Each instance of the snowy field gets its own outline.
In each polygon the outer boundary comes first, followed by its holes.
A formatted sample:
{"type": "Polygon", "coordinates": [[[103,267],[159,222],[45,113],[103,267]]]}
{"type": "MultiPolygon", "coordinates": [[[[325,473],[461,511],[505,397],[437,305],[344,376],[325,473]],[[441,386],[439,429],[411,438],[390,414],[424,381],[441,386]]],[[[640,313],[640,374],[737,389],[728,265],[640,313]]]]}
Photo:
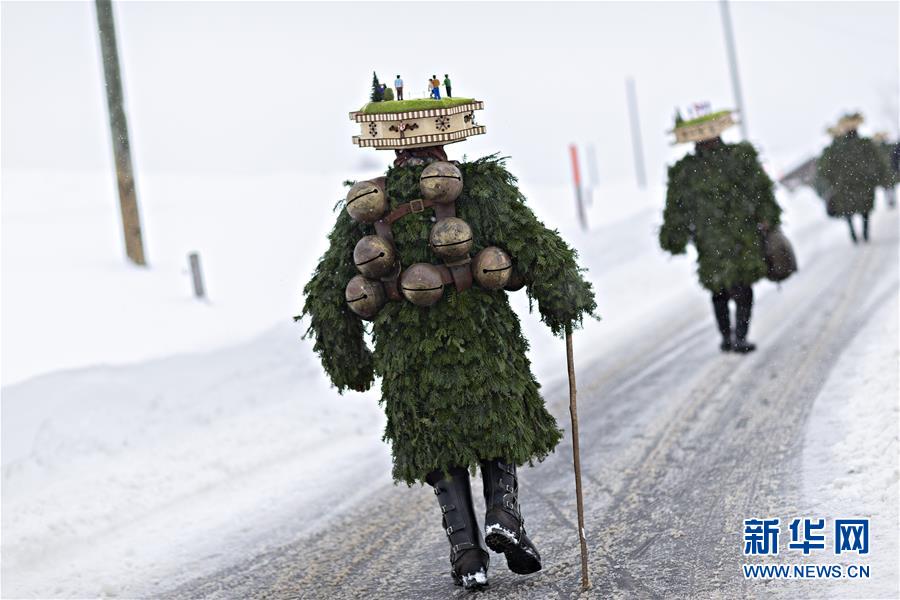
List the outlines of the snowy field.
{"type": "MultiPolygon", "coordinates": [[[[4,597],[136,596],[162,590],[322,525],[358,492],[346,483],[351,472],[388,481],[390,457],[380,438],[383,421],[375,393],[337,395],[324,378],[309,341],[299,341],[303,328],[290,322],[300,305],[300,288],[323,250],[335,202],[343,195],[339,178],[301,175],[212,179],[146,175],[139,180],[151,268],[130,268],[121,259],[112,181],[105,174],[3,173],[2,575],[4,597]],[[186,253],[200,250],[211,300],[202,303],[191,299],[186,253]]],[[[571,189],[536,186],[522,184],[536,212],[577,246],[597,288],[602,322],[591,322],[575,339],[579,365],[603,356],[605,342],[627,340],[629,327],[640,320],[665,317],[669,300],[688,296],[707,304],[706,294],[697,287],[692,258],[671,259],[658,251],[655,236],[665,191],[659,185],[645,192],[623,185],[596,189],[590,214],[591,231],[579,231],[570,212],[549,209],[573,204],[571,189]]],[[[816,404],[805,463],[810,496],[828,507],[853,506],[857,495],[868,494],[871,513],[890,520],[888,496],[897,486],[897,428],[897,379],[897,319],[886,312],[859,336],[816,404]],[[866,430],[870,445],[817,445],[818,431],[837,419],[853,424],[847,435],[866,430]],[[835,461],[849,461],[844,479],[823,482],[820,475],[835,461]]],[[[847,244],[844,224],[826,219],[817,198],[803,192],[781,198],[788,235],[796,241],[800,264],[822,245],[847,244]]],[[[535,373],[548,385],[564,377],[563,345],[543,328],[520,293],[513,298],[531,342],[535,373]]],[[[758,294],[778,293],[774,285],[762,283],[758,294]]],[[[710,315],[710,344],[716,343],[710,315]]]]}

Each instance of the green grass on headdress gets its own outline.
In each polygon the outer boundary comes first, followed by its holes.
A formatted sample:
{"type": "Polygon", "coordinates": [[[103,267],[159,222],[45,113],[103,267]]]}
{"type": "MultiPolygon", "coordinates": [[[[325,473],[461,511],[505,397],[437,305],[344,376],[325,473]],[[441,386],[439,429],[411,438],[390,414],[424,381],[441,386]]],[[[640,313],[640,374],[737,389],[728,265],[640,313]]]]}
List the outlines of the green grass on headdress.
{"type": "Polygon", "coordinates": [[[688,120],[685,120],[677,125],[676,128],[686,127],[696,125],[705,122],[714,120],[733,112],[730,110],[722,110],[688,120]]]}
{"type": "Polygon", "coordinates": [[[423,110],[439,108],[450,108],[473,102],[473,98],[445,98],[440,100],[428,99],[415,99],[399,101],[392,101],[372,102],[368,103],[359,110],[364,114],[375,114],[398,113],[410,111],[423,110]]]}

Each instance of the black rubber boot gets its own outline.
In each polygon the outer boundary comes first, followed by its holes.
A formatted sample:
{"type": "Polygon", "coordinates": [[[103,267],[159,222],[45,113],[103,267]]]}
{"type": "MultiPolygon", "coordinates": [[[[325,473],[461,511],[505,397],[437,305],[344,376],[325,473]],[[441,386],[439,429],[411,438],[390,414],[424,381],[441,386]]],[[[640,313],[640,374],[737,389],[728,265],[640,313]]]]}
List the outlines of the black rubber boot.
{"type": "Polygon", "coordinates": [[[479,589],[488,586],[487,575],[490,558],[475,516],[472,500],[469,474],[465,468],[450,468],[448,477],[441,471],[434,471],[426,478],[429,484],[433,486],[443,515],[443,526],[451,546],[450,560],[451,566],[451,575],[456,585],[460,585],[467,589],[479,589]]]}
{"type": "Polygon", "coordinates": [[[863,238],[867,243],[869,240],[869,213],[863,213],[862,217],[863,219],[863,238]]]}
{"type": "Polygon", "coordinates": [[[495,552],[504,552],[509,570],[518,574],[527,574],[539,571],[542,567],[540,555],[526,533],[518,501],[518,485],[515,465],[506,463],[498,459],[487,461],[481,461],[481,467],[486,507],[485,526],[485,540],[489,548],[495,552]]]}
{"type": "Polygon", "coordinates": [[[712,294],[712,301],[715,315],[719,330],[722,337],[720,348],[724,353],[733,350],[733,343],[728,302],[729,298],[727,291],[721,291],[712,294]]]}
{"type": "Polygon", "coordinates": [[[851,238],[853,243],[857,244],[858,242],[853,223],[852,219],[852,215],[847,215],[846,218],[849,226],[851,238]]]}
{"type": "Polygon", "coordinates": [[[747,337],[752,310],[753,300],[752,286],[738,286],[733,291],[733,295],[736,305],[736,315],[735,338],[732,348],[734,352],[743,353],[753,352],[756,348],[755,344],[747,341],[747,337]]]}

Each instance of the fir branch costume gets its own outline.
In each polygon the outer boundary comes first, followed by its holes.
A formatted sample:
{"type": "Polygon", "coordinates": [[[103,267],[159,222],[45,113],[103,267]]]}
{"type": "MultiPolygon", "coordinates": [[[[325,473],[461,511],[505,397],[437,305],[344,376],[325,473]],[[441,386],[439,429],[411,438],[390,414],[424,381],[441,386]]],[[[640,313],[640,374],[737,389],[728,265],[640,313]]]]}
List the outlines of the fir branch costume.
{"type": "MultiPolygon", "coordinates": [[[[547,412],[526,356],[527,344],[504,291],[490,291],[474,287],[460,293],[448,286],[441,301],[427,309],[407,302],[389,302],[373,320],[374,353],[366,347],[362,321],[347,308],[343,293],[346,283],[357,272],[350,258],[360,237],[373,233],[371,226],[355,223],[341,210],[329,239],[331,244],[304,290],[306,298],[302,315],[310,318],[309,334],[315,338],[315,349],[336,388],[362,390],[371,386],[374,374],[382,377],[382,400],[388,420],[383,438],[392,445],[394,479],[408,483],[421,482],[435,469],[448,471],[453,467],[475,468],[481,461],[500,456],[513,465],[543,459],[557,444],[562,436],[554,418],[547,412]]],[[[490,157],[458,165],[465,185],[456,203],[458,215],[472,225],[475,252],[487,246],[500,246],[512,256],[515,270],[523,276],[529,298],[536,302],[543,321],[558,335],[569,326],[576,326],[596,309],[592,291],[576,262],[576,253],[555,232],[543,227],[528,207],[501,159],[490,157]]],[[[404,217],[394,225],[393,232],[402,265],[435,261],[426,244],[433,221],[431,209],[404,217]]],[[[386,191],[392,208],[418,198],[422,165],[393,167],[387,173],[386,191]]]]}
{"type": "Polygon", "coordinates": [[[815,186],[816,190],[826,201],[827,215],[834,217],[848,217],[854,214],[867,215],[874,207],[875,189],[880,185],[885,186],[891,179],[887,164],[880,150],[871,139],[859,137],[854,129],[849,132],[835,138],[818,159],[815,186]]]}
{"type": "Polygon", "coordinates": [[[387,421],[383,439],[391,443],[395,481],[428,483],[436,494],[449,544],[452,581],[470,590],[486,586],[491,551],[504,554],[509,570],[522,575],[542,569],[540,554],[526,532],[518,498],[517,465],[543,459],[560,441],[561,431],[543,403],[526,354],[528,346],[504,290],[525,289],[554,335],[567,332],[596,310],[591,285],[584,280],[573,250],[553,231],[546,229],[526,206],[513,178],[496,155],[463,164],[449,162],[442,145],[486,133],[474,115],[484,102],[460,98],[429,106],[420,100],[368,105],[349,115],[361,127],[354,144],[395,152],[394,166],[384,177],[353,183],[330,237],[330,246],[304,290],[306,298],[301,317],[309,317],[309,330],[326,371],[339,391],[369,389],[377,374],[382,380],[382,399],[387,421]],[[481,471],[486,510],[482,529],[475,514],[469,472],[481,471]],[[366,346],[362,319],[371,320],[374,352],[366,346]]]}
{"type": "Polygon", "coordinates": [[[767,224],[771,227],[779,226],[781,210],[774,197],[772,182],[760,166],[756,151],[749,143],[730,144],[720,143],[711,147],[700,148],[680,160],[669,169],[664,222],[659,234],[660,247],[673,254],[684,254],[689,241],[694,243],[698,254],[698,274],[701,285],[714,293],[740,286],[748,286],[767,275],[767,268],[759,225],[767,224]]]}
{"type": "Polygon", "coordinates": [[[898,150],[896,149],[898,142],[890,142],[886,140],[878,141],[873,140],[879,150],[880,150],[884,167],[884,180],[880,186],[886,189],[890,189],[900,184],[900,171],[895,170],[891,165],[892,157],[898,150]]]}

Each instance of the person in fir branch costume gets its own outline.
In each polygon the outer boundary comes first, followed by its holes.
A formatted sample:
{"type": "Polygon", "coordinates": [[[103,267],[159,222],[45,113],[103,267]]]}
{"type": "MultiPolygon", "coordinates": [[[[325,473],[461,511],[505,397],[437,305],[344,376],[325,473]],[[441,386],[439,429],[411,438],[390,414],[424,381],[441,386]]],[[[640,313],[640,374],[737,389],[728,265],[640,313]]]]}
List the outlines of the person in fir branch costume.
{"type": "Polygon", "coordinates": [[[669,168],[667,195],[659,241],[663,249],[676,255],[685,253],[688,242],[694,243],[698,257],[698,274],[701,285],[711,292],[715,317],[722,337],[721,350],[747,353],[755,350],[755,345],[747,340],[753,301],[752,284],[768,275],[762,234],[780,224],[781,210],[774,196],[772,182],[760,165],[756,151],[749,143],[728,144],[722,141],[720,133],[734,124],[730,111],[722,111],[686,121],[677,116],[674,132],[678,142],[695,142],[695,150],[669,168]],[[731,325],[729,299],[736,303],[734,330],[731,325]]]}
{"type": "MultiPolygon", "coordinates": [[[[523,288],[554,335],[580,326],[585,315],[592,316],[596,307],[591,284],[585,280],[575,253],[556,232],[546,228],[527,206],[514,178],[496,155],[464,163],[448,162],[443,147],[413,136],[447,114],[418,119],[413,111],[390,117],[396,121],[377,121],[371,130],[364,111],[350,115],[362,124],[361,146],[371,143],[396,149],[396,161],[383,178],[354,184],[329,236],[330,245],[304,289],[305,301],[300,318],[306,317],[323,367],[338,391],[367,389],[381,376],[381,399],[387,418],[383,439],[391,444],[394,480],[410,485],[425,482],[434,488],[451,548],[451,574],[455,584],[471,588],[486,586],[490,550],[503,553],[511,571],[525,575],[541,569],[540,555],[526,534],[519,504],[517,467],[546,457],[560,441],[562,432],[545,406],[526,354],[528,345],[504,290],[523,288]],[[449,223],[465,233],[456,243],[475,255],[470,268],[478,283],[460,291],[456,284],[467,280],[470,266],[468,255],[439,263],[441,223],[449,223]],[[474,511],[469,477],[480,468],[487,510],[482,533],[474,511]],[[415,287],[418,280],[410,275],[440,267],[454,276],[445,287],[415,287]],[[400,266],[377,281],[356,274],[395,252],[400,266]],[[374,351],[366,345],[364,323],[354,311],[371,319],[374,351]],[[429,307],[413,304],[425,293],[435,294],[429,307]],[[494,290],[482,286],[482,278],[503,274],[503,282],[483,281],[494,290]],[[501,260],[498,268],[490,269],[485,256],[501,260]],[[380,250],[369,258],[360,257],[370,246],[380,250]],[[432,187],[450,181],[450,192],[432,187]],[[372,213],[369,203],[386,202],[372,213]],[[447,217],[447,206],[455,206],[455,216],[447,217]],[[393,288],[395,300],[381,300],[393,288]],[[390,123],[406,122],[404,132],[390,123]],[[395,214],[403,214],[385,228],[395,214]]],[[[474,135],[472,112],[456,112],[448,116],[448,138],[456,131],[474,135]]],[[[476,110],[483,104],[471,100],[476,110]]]]}
{"type": "Polygon", "coordinates": [[[874,207],[875,191],[877,186],[886,184],[889,179],[886,162],[879,149],[871,139],[860,137],[857,130],[864,120],[860,113],[844,115],[834,127],[827,129],[834,139],[818,159],[814,187],[826,203],[827,214],[832,217],[845,218],[849,226],[851,239],[854,244],[859,243],[853,221],[853,215],[858,214],[862,216],[862,236],[865,241],[869,241],[869,216],[874,207]]]}
{"type": "Polygon", "coordinates": [[[884,171],[885,179],[882,185],[886,202],[889,208],[895,208],[896,204],[896,187],[900,182],[900,165],[897,164],[900,159],[900,145],[897,141],[891,142],[889,139],[887,133],[881,132],[873,135],[873,141],[881,152],[885,169],[884,171]]]}

